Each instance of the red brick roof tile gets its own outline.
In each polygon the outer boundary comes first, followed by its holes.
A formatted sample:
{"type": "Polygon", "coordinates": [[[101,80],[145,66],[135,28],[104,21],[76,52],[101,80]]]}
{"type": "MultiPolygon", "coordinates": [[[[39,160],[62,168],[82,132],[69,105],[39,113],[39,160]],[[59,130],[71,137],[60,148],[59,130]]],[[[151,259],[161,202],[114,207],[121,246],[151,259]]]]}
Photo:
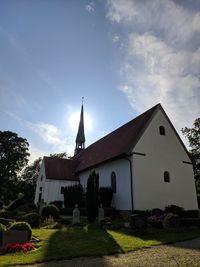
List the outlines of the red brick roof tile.
{"type": "Polygon", "coordinates": [[[157,109],[160,105],[160,103],[124,125],[107,135],[80,152],[77,156],[73,157],[74,160],[78,160],[79,164],[76,169],[76,172],[80,172],[87,169],[94,167],[102,163],[121,156],[131,152],[131,151],[143,132],[146,128],[152,116],[157,109]]]}
{"type": "Polygon", "coordinates": [[[70,180],[78,181],[78,179],[75,173],[75,170],[77,166],[78,162],[75,160],[68,159],[64,159],[48,157],[44,157],[45,170],[46,176],[47,179],[66,180],[70,180]]]}

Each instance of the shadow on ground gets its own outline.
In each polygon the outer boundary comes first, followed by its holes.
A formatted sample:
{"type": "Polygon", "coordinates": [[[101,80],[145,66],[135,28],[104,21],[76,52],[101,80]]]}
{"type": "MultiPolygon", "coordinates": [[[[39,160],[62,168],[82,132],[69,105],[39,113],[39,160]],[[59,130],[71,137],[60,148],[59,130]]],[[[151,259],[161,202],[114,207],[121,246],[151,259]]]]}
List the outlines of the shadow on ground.
{"type": "Polygon", "coordinates": [[[122,253],[123,251],[117,242],[112,237],[108,232],[96,227],[95,225],[88,225],[84,227],[68,227],[57,231],[52,235],[48,241],[48,243],[44,257],[43,261],[70,259],[77,257],[100,256],[117,253],[122,253]]]}

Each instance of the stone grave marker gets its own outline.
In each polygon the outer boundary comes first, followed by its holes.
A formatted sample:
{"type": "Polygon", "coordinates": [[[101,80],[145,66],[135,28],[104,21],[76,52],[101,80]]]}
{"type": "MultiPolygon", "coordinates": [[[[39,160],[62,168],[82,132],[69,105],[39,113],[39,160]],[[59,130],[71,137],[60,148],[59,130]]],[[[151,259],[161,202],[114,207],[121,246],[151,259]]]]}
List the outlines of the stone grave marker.
{"type": "Polygon", "coordinates": [[[29,242],[29,235],[28,231],[10,230],[6,230],[8,231],[3,231],[2,240],[2,246],[4,247],[6,244],[11,243],[25,243],[29,242]]]}
{"type": "Polygon", "coordinates": [[[79,225],[80,223],[80,212],[78,208],[78,206],[76,203],[74,210],[73,211],[73,215],[72,224],[75,225],[79,225]]]}

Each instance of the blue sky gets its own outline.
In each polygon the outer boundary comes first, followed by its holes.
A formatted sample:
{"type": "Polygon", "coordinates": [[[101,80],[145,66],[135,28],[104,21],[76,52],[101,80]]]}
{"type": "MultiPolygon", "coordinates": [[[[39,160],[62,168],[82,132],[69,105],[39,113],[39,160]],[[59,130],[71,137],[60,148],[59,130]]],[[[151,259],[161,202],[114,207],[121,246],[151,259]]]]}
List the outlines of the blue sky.
{"type": "Polygon", "coordinates": [[[84,101],[86,132],[86,146],[130,120],[147,109],[160,102],[166,111],[178,132],[185,126],[191,126],[194,119],[200,116],[200,1],[145,0],[137,1],[132,0],[62,1],[32,0],[28,1],[0,0],[0,130],[11,130],[26,138],[30,145],[31,159],[51,153],[65,151],[69,154],[73,153],[77,128],[77,122],[81,106],[81,100],[84,95],[84,101]]]}

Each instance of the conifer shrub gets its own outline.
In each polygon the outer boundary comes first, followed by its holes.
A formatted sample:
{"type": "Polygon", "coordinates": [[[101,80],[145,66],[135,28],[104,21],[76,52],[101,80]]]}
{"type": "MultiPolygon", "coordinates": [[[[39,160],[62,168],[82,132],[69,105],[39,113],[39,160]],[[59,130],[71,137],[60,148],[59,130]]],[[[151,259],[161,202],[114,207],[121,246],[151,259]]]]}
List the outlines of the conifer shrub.
{"type": "Polygon", "coordinates": [[[99,179],[99,174],[94,171],[91,173],[90,174],[87,183],[86,201],[87,211],[87,218],[89,222],[94,222],[98,214],[98,197],[99,179]]]}
{"type": "Polygon", "coordinates": [[[42,218],[45,219],[49,219],[47,218],[52,217],[54,220],[59,218],[60,214],[59,209],[54,205],[48,205],[44,207],[42,211],[42,218]]]}
{"type": "Polygon", "coordinates": [[[32,234],[32,230],[30,224],[26,223],[28,222],[24,222],[20,221],[22,222],[14,222],[9,226],[8,230],[12,230],[27,231],[28,233],[28,237],[30,241],[32,234]]]}
{"type": "Polygon", "coordinates": [[[32,226],[30,227],[39,227],[41,223],[42,218],[38,213],[34,212],[33,213],[29,213],[20,217],[19,219],[18,217],[18,221],[23,221],[28,223],[32,226]]]}
{"type": "Polygon", "coordinates": [[[69,186],[64,188],[64,202],[65,208],[74,208],[76,203],[80,207],[84,206],[83,205],[83,188],[81,184],[77,185],[75,185],[69,186]]]}
{"type": "Polygon", "coordinates": [[[101,205],[102,203],[103,208],[110,208],[111,206],[111,204],[113,196],[113,191],[111,187],[100,187],[99,190],[99,201],[101,205]]]}

